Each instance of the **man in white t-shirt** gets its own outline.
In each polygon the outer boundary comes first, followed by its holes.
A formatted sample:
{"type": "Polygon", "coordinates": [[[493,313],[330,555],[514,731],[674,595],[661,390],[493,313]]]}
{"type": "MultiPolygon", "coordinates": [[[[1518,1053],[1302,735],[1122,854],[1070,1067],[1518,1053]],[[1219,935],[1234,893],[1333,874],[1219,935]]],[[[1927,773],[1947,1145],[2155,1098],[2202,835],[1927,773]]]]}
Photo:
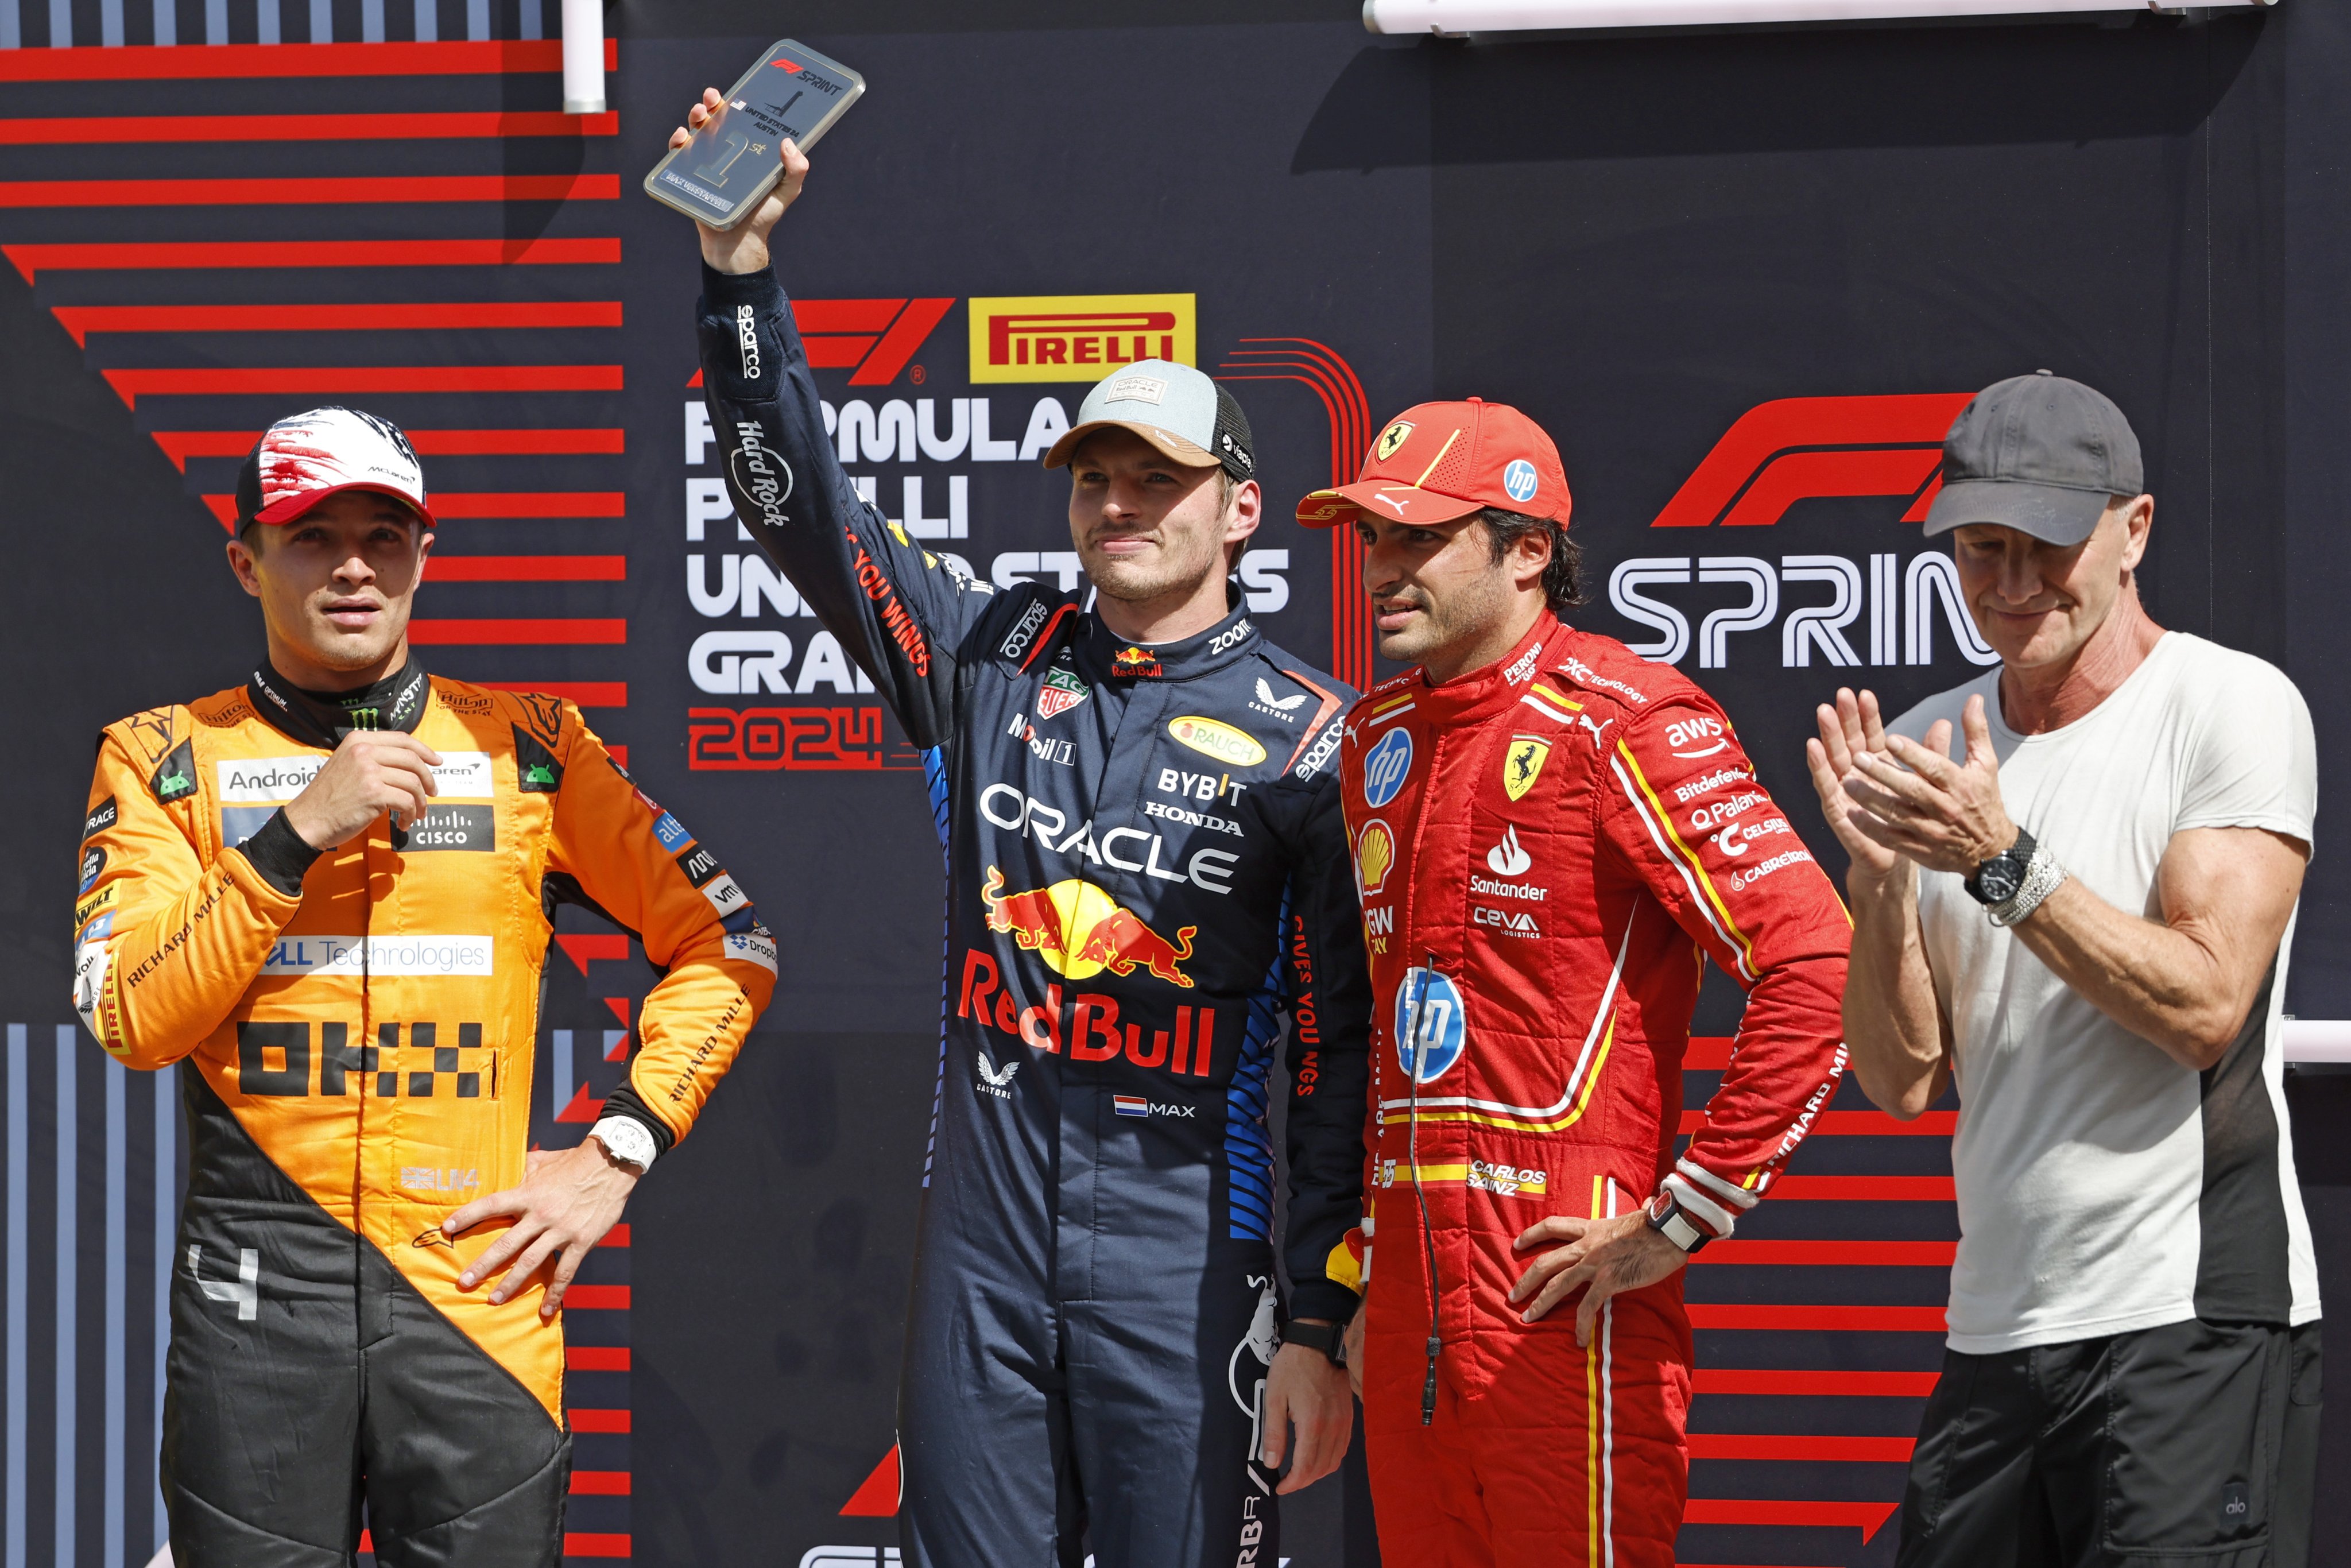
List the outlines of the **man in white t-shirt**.
{"type": "Polygon", "coordinates": [[[1944,1370],[1924,1413],[1902,1513],[1901,1567],[2108,1564],[2252,1568],[2304,1563],[2316,1468],[2320,1312],[2311,1241],[2296,1184],[2279,1049],[2288,940],[2312,839],[2316,782],[2313,725],[2298,691],[2274,666],[2151,622],[2136,586],[2154,514],[2137,440],[2117,407],[2094,390],[2043,371],[1999,382],[1975,397],[1952,426],[1927,535],[1950,534],[1966,604],[2001,666],[1884,724],[1873,694],[1840,690],[1807,751],[1827,821],[1849,853],[1854,944],[1844,1012],[1855,1077],[1876,1105],[1911,1119],[1957,1083],[1961,1103],[1952,1155],[1962,1236],[1953,1270],[1944,1370]]]}

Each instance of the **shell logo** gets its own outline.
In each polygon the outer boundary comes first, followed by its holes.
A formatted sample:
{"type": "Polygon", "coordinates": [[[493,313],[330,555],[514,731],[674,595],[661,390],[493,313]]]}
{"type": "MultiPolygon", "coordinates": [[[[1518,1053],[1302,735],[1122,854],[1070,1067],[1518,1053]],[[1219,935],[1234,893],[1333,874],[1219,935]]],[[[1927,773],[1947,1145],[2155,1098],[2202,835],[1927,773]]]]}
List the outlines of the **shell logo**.
{"type": "Polygon", "coordinates": [[[1381,893],[1395,858],[1394,835],[1383,820],[1374,819],[1366,823],[1358,838],[1356,855],[1359,891],[1366,897],[1381,893]]]}
{"type": "Polygon", "coordinates": [[[1168,732],[1175,739],[1188,747],[1234,767],[1253,767],[1266,760],[1267,753],[1263,746],[1246,732],[1222,721],[1200,716],[1185,716],[1169,720],[1168,732]]]}

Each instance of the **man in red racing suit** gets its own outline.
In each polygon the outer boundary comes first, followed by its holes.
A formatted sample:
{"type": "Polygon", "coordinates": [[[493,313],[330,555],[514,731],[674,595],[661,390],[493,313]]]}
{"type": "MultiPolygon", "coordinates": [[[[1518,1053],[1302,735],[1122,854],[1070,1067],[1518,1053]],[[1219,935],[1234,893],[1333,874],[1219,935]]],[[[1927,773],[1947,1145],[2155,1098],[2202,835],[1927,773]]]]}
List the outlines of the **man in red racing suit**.
{"type": "Polygon", "coordinates": [[[1686,677],[1557,619],[1575,597],[1565,477],[1549,437],[1515,410],[1475,402],[1410,409],[1382,434],[1359,483],[1307,497],[1300,520],[1358,527],[1383,653],[1420,665],[1371,692],[1351,713],[1341,779],[1371,954],[1374,1019],[1361,1369],[1371,1481],[1384,1559],[1423,1568],[1579,1563],[1669,1568],[1686,1500],[1692,1345],[1678,1269],[1761,1199],[1834,1090],[1844,1062],[1839,1011],[1851,926],[1829,883],[1756,777],[1720,708],[1686,677]],[[1703,966],[1709,957],[1750,992],[1729,1065],[1685,1151],[1676,1158],[1682,1061],[1703,966]]]}

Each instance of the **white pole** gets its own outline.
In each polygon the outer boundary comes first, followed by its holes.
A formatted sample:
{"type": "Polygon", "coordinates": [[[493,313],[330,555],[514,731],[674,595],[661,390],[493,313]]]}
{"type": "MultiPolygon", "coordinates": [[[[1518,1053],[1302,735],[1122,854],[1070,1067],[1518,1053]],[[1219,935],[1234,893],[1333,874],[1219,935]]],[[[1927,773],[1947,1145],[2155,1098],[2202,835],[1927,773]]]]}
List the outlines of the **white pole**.
{"type": "Polygon", "coordinates": [[[564,114],[599,114],[606,111],[602,0],[561,0],[564,114]]]}

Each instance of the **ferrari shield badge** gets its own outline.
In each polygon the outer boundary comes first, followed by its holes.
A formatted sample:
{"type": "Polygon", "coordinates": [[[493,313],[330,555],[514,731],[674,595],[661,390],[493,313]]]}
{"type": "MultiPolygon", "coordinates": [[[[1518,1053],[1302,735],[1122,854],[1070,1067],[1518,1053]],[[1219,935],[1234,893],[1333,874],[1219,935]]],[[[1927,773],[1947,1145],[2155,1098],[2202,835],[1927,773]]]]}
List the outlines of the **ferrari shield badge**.
{"type": "Polygon", "coordinates": [[[1522,799],[1533,786],[1548,756],[1551,745],[1545,740],[1533,736],[1514,736],[1506,750],[1503,764],[1503,784],[1509,799],[1513,801],[1522,799]]]}

